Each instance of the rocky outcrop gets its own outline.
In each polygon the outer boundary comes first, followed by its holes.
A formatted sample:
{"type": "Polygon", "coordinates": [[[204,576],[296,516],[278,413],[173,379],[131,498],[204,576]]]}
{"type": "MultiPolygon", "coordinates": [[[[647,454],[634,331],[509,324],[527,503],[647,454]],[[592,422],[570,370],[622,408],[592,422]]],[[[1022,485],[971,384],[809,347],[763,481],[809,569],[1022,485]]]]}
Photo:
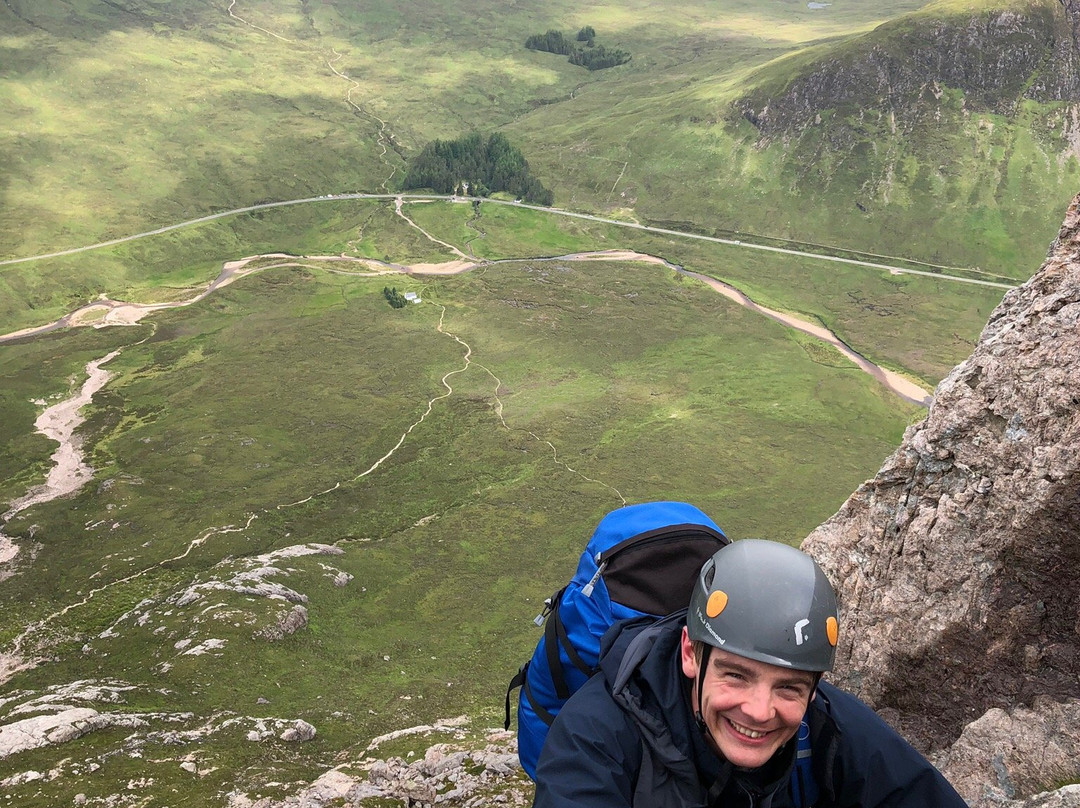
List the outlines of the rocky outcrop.
{"type": "Polygon", "coordinates": [[[309,620],[307,608],[299,604],[294,606],[289,610],[279,614],[275,622],[255,632],[253,636],[271,641],[279,641],[299,630],[307,627],[309,620]]]}
{"type": "MultiPolygon", "coordinates": [[[[337,547],[315,543],[291,546],[237,562],[228,559],[217,566],[224,568],[230,577],[215,577],[210,580],[194,584],[168,601],[180,607],[201,601],[210,593],[223,591],[298,603],[307,603],[307,596],[269,578],[288,576],[289,570],[275,565],[282,561],[309,555],[341,555],[344,551],[337,547]],[[231,568],[238,562],[242,568],[238,570],[231,568]]],[[[324,569],[332,570],[335,575],[340,571],[324,565],[324,569]]],[[[344,579],[342,585],[348,582],[351,576],[344,579]]]]}
{"type": "Polygon", "coordinates": [[[857,40],[831,48],[793,78],[785,71],[783,84],[767,82],[734,104],[737,113],[755,125],[765,137],[802,128],[819,120],[826,110],[877,110],[889,114],[894,126],[905,127],[936,114],[945,89],[962,91],[968,109],[1010,114],[1024,98],[1042,102],[1080,102],[1080,4],[1075,0],[1029,0],[958,15],[947,6],[934,6],[885,24],[857,40]]]}
{"type": "Polygon", "coordinates": [[[926,419],[907,430],[902,444],[873,479],[861,486],[834,516],[810,535],[803,546],[820,562],[840,590],[842,619],[837,682],[861,695],[923,749],[935,754],[972,805],[998,805],[1080,777],[1080,590],[1074,577],[1080,566],[1080,289],[1080,198],[1074,201],[1046,262],[1032,280],[1007,294],[986,327],[972,356],[940,383],[926,419]]]}
{"type": "Polygon", "coordinates": [[[0,727],[0,760],[16,753],[69,741],[93,731],[113,726],[135,727],[145,724],[136,717],[100,713],[96,710],[84,707],[74,707],[57,712],[24,719],[0,727]]]}
{"type": "Polygon", "coordinates": [[[416,735],[425,751],[420,758],[409,752],[410,760],[398,755],[381,758],[371,756],[330,769],[297,793],[282,799],[254,799],[243,793],[230,794],[228,808],[318,808],[396,805],[413,806],[445,805],[466,808],[486,808],[493,805],[522,806],[531,803],[532,787],[519,766],[515,741],[511,734],[500,730],[489,730],[470,742],[454,741],[428,745],[423,742],[435,734],[459,730],[468,723],[464,718],[444,720],[432,726],[416,727],[390,734],[374,741],[368,752],[383,742],[416,735]]]}
{"type": "Polygon", "coordinates": [[[1000,804],[1021,795],[1041,792],[1049,782],[1063,781],[1075,776],[1077,762],[1080,758],[1080,735],[1074,729],[1080,725],[1080,700],[1061,703],[1046,697],[1038,697],[1031,708],[1020,707],[1010,710],[994,708],[966,727],[958,740],[938,761],[940,767],[956,788],[976,803],[1000,804]]]}

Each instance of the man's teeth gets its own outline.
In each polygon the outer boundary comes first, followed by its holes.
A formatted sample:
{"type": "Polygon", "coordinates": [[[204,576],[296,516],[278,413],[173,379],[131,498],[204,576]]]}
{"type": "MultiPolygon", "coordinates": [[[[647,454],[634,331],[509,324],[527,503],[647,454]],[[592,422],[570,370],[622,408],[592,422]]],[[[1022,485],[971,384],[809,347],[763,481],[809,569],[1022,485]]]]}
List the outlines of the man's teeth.
{"type": "Polygon", "coordinates": [[[739,725],[729,720],[729,725],[739,734],[752,739],[758,739],[765,736],[765,732],[756,731],[739,725]]]}

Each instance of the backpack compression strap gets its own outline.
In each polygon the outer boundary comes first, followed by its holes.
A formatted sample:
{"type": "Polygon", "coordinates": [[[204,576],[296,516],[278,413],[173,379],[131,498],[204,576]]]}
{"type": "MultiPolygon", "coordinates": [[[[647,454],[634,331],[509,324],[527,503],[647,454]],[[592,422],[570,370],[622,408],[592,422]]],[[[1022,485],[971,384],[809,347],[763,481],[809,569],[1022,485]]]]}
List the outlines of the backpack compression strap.
{"type": "Polygon", "coordinates": [[[504,729],[508,730],[510,726],[511,718],[510,695],[513,690],[519,687],[523,687],[527,680],[527,671],[530,663],[527,660],[521,667],[508,684],[505,700],[505,710],[504,729]]]}
{"type": "Polygon", "coordinates": [[[560,617],[558,600],[556,601],[545,625],[545,654],[557,696],[561,700],[566,700],[572,695],[567,683],[559,653],[560,647],[564,650],[571,663],[588,678],[596,673],[597,669],[587,664],[575,648],[560,617]]]}

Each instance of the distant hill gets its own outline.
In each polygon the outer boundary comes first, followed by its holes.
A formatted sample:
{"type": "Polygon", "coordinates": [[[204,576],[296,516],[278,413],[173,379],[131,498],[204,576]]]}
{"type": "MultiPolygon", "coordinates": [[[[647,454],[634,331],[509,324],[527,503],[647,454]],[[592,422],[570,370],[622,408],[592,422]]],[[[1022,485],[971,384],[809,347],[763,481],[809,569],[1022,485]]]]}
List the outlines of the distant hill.
{"type": "Polygon", "coordinates": [[[578,115],[557,138],[559,110],[542,110],[520,126],[523,139],[542,131],[544,142],[522,143],[531,163],[543,177],[568,150],[587,147],[594,160],[610,160],[607,184],[590,175],[559,178],[553,185],[557,197],[622,204],[654,223],[689,224],[713,233],[755,234],[902,255],[939,264],[977,266],[1020,279],[1045,255],[1056,218],[1080,186],[1080,4],[1073,0],[940,0],[854,35],[825,37],[759,65],[713,69],[735,45],[702,45],[695,63],[685,66],[682,86],[667,85],[645,98],[639,85],[602,120],[590,117],[592,98],[581,98],[578,115]]]}
{"type": "Polygon", "coordinates": [[[890,130],[903,135],[916,135],[919,124],[950,122],[958,111],[1016,116],[1026,101],[1049,105],[1080,102],[1080,60],[1076,35],[1080,24],[1080,2],[1055,0],[993,1],[978,3],[938,0],[924,9],[880,26],[871,33],[837,45],[808,51],[809,58],[781,60],[758,72],[758,85],[735,103],[734,108],[761,131],[763,137],[795,134],[828,118],[831,130],[850,132],[852,143],[864,138],[874,127],[873,116],[890,116],[890,130]]]}
{"type": "MultiPolygon", "coordinates": [[[[733,101],[727,123],[740,139],[751,138],[756,153],[769,155],[790,190],[823,201],[835,210],[831,231],[872,229],[908,240],[953,246],[923,256],[932,260],[961,260],[986,265],[988,254],[998,252],[1001,272],[1019,263],[1027,234],[1040,231],[1048,195],[1062,204],[1080,185],[1080,2],[1055,0],[941,0],[881,26],[867,34],[832,45],[814,47],[765,66],[751,78],[752,88],[733,101]],[[969,243],[956,245],[959,232],[969,243]]],[[[1043,253],[1050,234],[1044,234],[1031,250],[1043,253]]]]}

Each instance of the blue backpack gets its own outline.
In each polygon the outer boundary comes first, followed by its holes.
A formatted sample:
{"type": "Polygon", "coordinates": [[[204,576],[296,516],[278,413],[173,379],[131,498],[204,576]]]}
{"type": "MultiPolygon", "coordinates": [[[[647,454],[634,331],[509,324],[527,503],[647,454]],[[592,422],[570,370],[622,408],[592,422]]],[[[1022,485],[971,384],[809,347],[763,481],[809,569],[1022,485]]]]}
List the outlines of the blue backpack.
{"type": "Polygon", "coordinates": [[[703,563],[728,542],[720,528],[696,506],[676,502],[654,502],[622,507],[606,515],[597,526],[580,559],[577,570],[570,582],[545,601],[544,610],[534,621],[545,629],[532,657],[511,681],[506,698],[506,727],[510,725],[510,691],[521,686],[517,715],[519,758],[527,774],[535,779],[535,767],[550,725],[570,695],[581,687],[597,670],[601,637],[615,621],[648,616],[660,617],[686,607],[696,577],[703,563]]]}
{"type": "MultiPolygon", "coordinates": [[[[505,729],[510,727],[510,693],[520,686],[517,716],[518,751],[521,766],[535,780],[536,766],[549,728],[565,702],[598,670],[601,637],[617,621],[651,616],[659,618],[686,608],[700,568],[718,550],[730,542],[721,529],[703,511],[687,503],[660,501],[622,507],[606,515],[599,523],[580,558],[576,572],[568,584],[545,601],[544,608],[534,621],[545,630],[532,656],[511,680],[506,695],[505,729]]],[[[816,788],[810,776],[809,733],[806,725],[799,734],[798,764],[792,787],[797,806],[811,805],[816,798],[816,788]]]]}

